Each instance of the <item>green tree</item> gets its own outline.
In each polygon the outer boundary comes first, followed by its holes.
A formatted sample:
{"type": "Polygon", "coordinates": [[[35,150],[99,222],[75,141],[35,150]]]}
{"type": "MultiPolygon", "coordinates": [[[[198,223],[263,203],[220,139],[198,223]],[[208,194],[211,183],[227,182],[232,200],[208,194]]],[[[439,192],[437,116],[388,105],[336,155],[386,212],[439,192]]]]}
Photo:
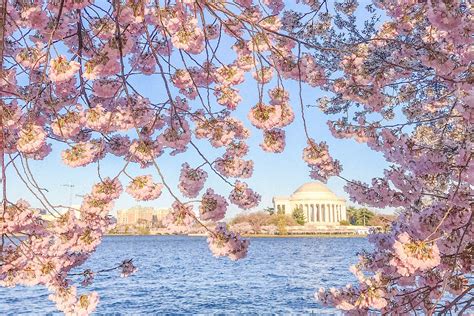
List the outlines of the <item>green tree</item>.
{"type": "Polygon", "coordinates": [[[271,215],[275,214],[275,209],[272,207],[268,207],[264,209],[264,211],[269,213],[269,215],[271,215]]]}
{"type": "Polygon", "coordinates": [[[357,218],[356,213],[357,215],[357,209],[355,207],[351,206],[349,206],[346,211],[348,220],[351,225],[357,225],[357,218]]]}
{"type": "Polygon", "coordinates": [[[293,210],[292,216],[299,225],[304,225],[306,220],[304,214],[303,209],[298,207],[293,210]]]}
{"type": "Polygon", "coordinates": [[[369,222],[375,215],[376,214],[372,211],[366,208],[362,208],[358,209],[357,217],[357,221],[358,225],[360,225],[367,226],[369,222]]]}
{"type": "Polygon", "coordinates": [[[366,208],[356,208],[352,206],[351,206],[347,208],[347,214],[348,220],[351,225],[354,225],[367,226],[371,220],[376,214],[372,211],[366,208]]]}

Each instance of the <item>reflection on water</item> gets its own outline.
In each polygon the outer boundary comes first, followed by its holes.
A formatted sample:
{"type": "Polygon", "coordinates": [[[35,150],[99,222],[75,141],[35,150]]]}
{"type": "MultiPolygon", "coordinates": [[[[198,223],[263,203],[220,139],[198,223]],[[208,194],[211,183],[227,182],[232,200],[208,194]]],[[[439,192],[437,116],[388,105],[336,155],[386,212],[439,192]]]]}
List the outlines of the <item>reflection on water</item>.
{"type": "MultiPolygon", "coordinates": [[[[337,311],[321,307],[314,299],[314,292],[320,287],[342,286],[355,280],[348,270],[349,265],[357,262],[356,253],[369,245],[364,238],[252,238],[248,256],[245,260],[234,262],[224,258],[215,259],[208,250],[205,238],[199,237],[164,236],[119,236],[106,238],[84,268],[98,269],[112,266],[126,258],[133,258],[139,270],[135,275],[124,279],[119,277],[117,272],[97,276],[94,284],[87,289],[99,291],[101,298],[97,313],[133,314],[158,313],[261,313],[265,312],[282,313],[322,313],[333,314],[337,311]]],[[[55,313],[54,303],[47,300],[48,292],[42,288],[31,288],[18,287],[11,289],[0,288],[0,314],[16,314],[21,313],[36,314],[55,313]]]]}

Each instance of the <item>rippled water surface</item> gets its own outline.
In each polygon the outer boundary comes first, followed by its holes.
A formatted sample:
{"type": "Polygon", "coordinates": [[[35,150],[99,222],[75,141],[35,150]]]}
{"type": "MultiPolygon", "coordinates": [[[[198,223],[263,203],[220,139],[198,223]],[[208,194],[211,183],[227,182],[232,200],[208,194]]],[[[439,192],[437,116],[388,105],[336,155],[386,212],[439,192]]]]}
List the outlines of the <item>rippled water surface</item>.
{"type": "MultiPolygon", "coordinates": [[[[320,306],[314,299],[314,292],[320,287],[342,286],[355,279],[348,270],[349,265],[356,262],[356,252],[369,247],[365,238],[252,238],[248,257],[242,261],[233,262],[226,259],[214,259],[208,250],[205,238],[199,237],[155,236],[128,236],[126,237],[107,237],[90,260],[84,266],[96,270],[112,266],[126,258],[133,258],[139,269],[137,273],[128,278],[120,278],[117,271],[96,277],[96,282],[87,289],[99,291],[101,301],[96,312],[102,314],[197,313],[205,314],[218,313],[298,313],[333,314],[338,312],[320,306]]],[[[55,312],[54,304],[47,299],[48,291],[42,288],[17,287],[12,289],[0,288],[0,314],[51,314],[55,312]]]]}

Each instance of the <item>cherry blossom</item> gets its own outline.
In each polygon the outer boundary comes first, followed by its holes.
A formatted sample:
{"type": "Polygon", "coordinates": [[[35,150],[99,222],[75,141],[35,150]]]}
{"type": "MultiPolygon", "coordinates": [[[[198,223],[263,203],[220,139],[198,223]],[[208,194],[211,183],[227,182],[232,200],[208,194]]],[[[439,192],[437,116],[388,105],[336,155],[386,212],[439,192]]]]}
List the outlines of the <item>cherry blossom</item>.
{"type": "Polygon", "coordinates": [[[279,121],[282,114],[281,111],[281,107],[272,105],[267,105],[259,103],[250,110],[248,117],[251,123],[257,128],[267,130],[277,126],[279,121]]]}
{"type": "Polygon", "coordinates": [[[150,139],[143,139],[137,140],[132,142],[129,148],[129,152],[128,159],[131,161],[137,162],[143,167],[147,166],[153,162],[155,157],[160,156],[162,148],[160,142],[153,141],[150,139]]]}
{"type": "Polygon", "coordinates": [[[41,56],[40,53],[41,52],[40,48],[35,47],[31,47],[29,48],[25,48],[20,51],[14,59],[24,67],[35,69],[39,68],[41,65],[45,60],[44,56],[41,56]]]}
{"type": "Polygon", "coordinates": [[[108,199],[113,200],[119,198],[122,192],[122,186],[117,178],[113,179],[108,178],[104,178],[102,182],[95,184],[92,189],[92,195],[100,199],[108,199]]]}
{"type": "Polygon", "coordinates": [[[192,198],[196,197],[202,189],[206,180],[208,176],[207,172],[199,168],[195,169],[191,168],[188,163],[183,163],[182,167],[178,186],[183,195],[187,197],[192,198]]]}
{"type": "MultiPolygon", "coordinates": [[[[473,210],[470,202],[467,175],[472,168],[472,159],[466,159],[465,148],[471,148],[468,129],[471,117],[466,112],[465,98],[470,99],[473,88],[463,80],[471,67],[464,57],[473,40],[468,34],[468,12],[459,1],[447,3],[390,1],[374,3],[379,10],[389,19],[380,25],[365,26],[368,42],[346,40],[343,47],[352,47],[349,52],[340,55],[330,89],[335,95],[322,97],[319,101],[320,108],[327,114],[345,113],[328,124],[333,135],[338,138],[352,138],[381,153],[391,166],[380,176],[367,183],[355,180],[347,183],[346,190],[353,201],[377,208],[396,207],[400,215],[390,226],[369,236],[374,249],[362,253],[354,271],[360,280],[357,285],[338,290],[330,289],[321,290],[317,296],[323,303],[338,307],[355,314],[365,314],[376,310],[389,314],[445,314],[454,309],[461,313],[466,312],[470,304],[466,296],[473,287],[465,283],[466,257],[470,249],[473,210]],[[385,89],[390,86],[394,88],[389,92],[385,89]]],[[[312,175],[323,178],[341,170],[336,161],[329,158],[326,144],[309,145],[304,152],[304,158],[312,169],[312,175]]],[[[345,1],[335,7],[341,14],[333,22],[351,29],[349,16],[357,10],[357,1],[345,1]]]]}
{"type": "Polygon", "coordinates": [[[252,189],[248,188],[248,184],[238,181],[235,182],[234,188],[231,192],[229,197],[229,201],[243,209],[249,209],[257,206],[260,201],[261,197],[259,194],[255,193],[252,189]]]}
{"type": "Polygon", "coordinates": [[[183,22],[183,23],[174,33],[171,39],[172,43],[176,48],[181,49],[193,54],[197,54],[201,52],[204,48],[203,42],[204,34],[201,28],[198,27],[197,23],[197,19],[191,18],[183,22]]]}
{"type": "Polygon", "coordinates": [[[262,144],[260,145],[264,151],[279,153],[283,152],[283,151],[285,147],[285,133],[283,130],[279,129],[271,129],[273,130],[264,131],[264,139],[262,144]]]}
{"type": "Polygon", "coordinates": [[[218,172],[227,177],[244,178],[248,178],[252,176],[254,165],[252,160],[244,160],[238,156],[234,157],[228,152],[223,157],[218,159],[215,167],[218,172]]]}
{"type": "Polygon", "coordinates": [[[101,158],[105,155],[105,150],[103,142],[99,141],[89,141],[87,142],[80,142],[63,151],[61,155],[63,162],[67,165],[71,167],[75,167],[84,166],[93,162],[101,158]]]}
{"type": "Polygon", "coordinates": [[[45,143],[46,138],[46,134],[41,126],[30,124],[28,124],[22,128],[19,133],[19,138],[17,143],[17,147],[19,151],[24,153],[29,154],[36,152],[42,148],[45,143]]]}
{"type": "Polygon", "coordinates": [[[184,205],[177,201],[173,203],[171,213],[168,214],[163,221],[163,223],[167,228],[170,232],[177,233],[184,233],[188,232],[191,227],[195,224],[196,220],[195,214],[192,209],[192,205],[184,205]]]}
{"type": "Polygon", "coordinates": [[[323,142],[317,144],[314,140],[310,139],[306,142],[308,142],[308,146],[304,149],[303,154],[303,160],[307,162],[311,169],[312,168],[310,176],[315,179],[325,182],[331,176],[338,175],[341,171],[341,167],[339,162],[335,160],[329,155],[327,143],[323,142]]]}
{"type": "Polygon", "coordinates": [[[79,63],[75,61],[68,61],[65,56],[60,55],[56,58],[51,60],[50,64],[51,70],[49,75],[51,80],[55,82],[67,81],[73,77],[77,72],[80,67],[79,63]]]}
{"type": "Polygon", "coordinates": [[[254,154],[254,137],[261,140],[261,150],[274,154],[284,151],[286,128],[298,122],[307,145],[303,150],[303,161],[309,166],[309,177],[326,182],[333,176],[347,182],[345,189],[352,201],[369,207],[397,209],[398,218],[389,226],[374,232],[367,237],[373,247],[359,255],[359,261],[352,269],[358,283],[341,289],[320,290],[315,298],[350,314],[430,314],[468,311],[472,289],[472,192],[474,166],[472,156],[473,91],[472,84],[472,7],[464,1],[376,1],[363,7],[355,0],[326,3],[304,0],[290,6],[279,0],[221,2],[169,1],[162,5],[140,1],[97,3],[81,1],[36,1],[32,4],[8,1],[0,9],[3,20],[0,47],[0,127],[0,157],[2,196],[0,218],[1,245],[0,286],[44,286],[58,309],[68,315],[91,314],[98,304],[98,293],[81,291],[99,275],[117,269],[126,277],[137,270],[130,258],[105,271],[85,270],[78,282],[70,272],[84,264],[116,222],[110,214],[123,191],[121,182],[126,176],[132,179],[124,190],[137,200],[156,200],[166,186],[174,200],[172,212],[164,222],[170,232],[185,233],[195,225],[208,231],[210,252],[236,260],[246,256],[249,242],[219,223],[216,228],[207,226],[223,219],[229,202],[244,210],[258,206],[261,196],[242,181],[251,177],[258,164],[247,154],[254,154]],[[41,186],[30,169],[42,165],[41,159],[60,156],[65,166],[89,169],[98,174],[91,191],[84,195],[78,210],[48,202],[59,191],[41,186]],[[311,135],[325,135],[312,119],[314,114],[326,116],[328,129],[336,139],[352,139],[386,159],[390,167],[367,183],[346,177],[338,160],[331,156],[327,140],[314,140],[311,135]],[[167,158],[183,163],[178,185],[181,195],[173,192],[172,177],[165,169],[167,158]],[[12,186],[14,190],[39,199],[11,202],[12,186]],[[34,208],[43,206],[51,219],[44,220],[34,208]],[[247,89],[255,89],[256,100],[247,100],[247,89]],[[143,177],[132,174],[138,168],[147,170],[143,177]],[[4,242],[22,235],[18,244],[4,242]],[[212,186],[198,199],[205,184],[212,186]],[[262,131],[251,136],[253,127],[262,131]],[[221,191],[231,193],[223,198],[221,191]]]}
{"type": "Polygon", "coordinates": [[[223,219],[225,215],[227,208],[228,204],[225,198],[222,196],[215,194],[213,189],[208,189],[204,195],[203,195],[201,203],[199,208],[200,214],[200,219],[205,220],[219,221],[223,219]]]}
{"type": "Polygon", "coordinates": [[[145,175],[143,176],[138,176],[133,179],[126,188],[126,192],[136,199],[142,201],[153,200],[159,198],[162,192],[163,184],[153,182],[152,175],[145,175]]]}
{"type": "Polygon", "coordinates": [[[117,80],[107,79],[102,79],[98,80],[95,80],[93,86],[94,95],[98,97],[107,99],[116,96],[121,86],[120,82],[115,81],[117,80]]]}
{"type": "Polygon", "coordinates": [[[217,224],[214,230],[209,235],[207,240],[211,251],[215,257],[228,256],[232,260],[237,260],[245,257],[248,251],[249,241],[232,232],[227,230],[225,223],[217,223],[217,224]]]}
{"type": "Polygon", "coordinates": [[[72,138],[78,134],[83,126],[84,126],[85,120],[84,116],[82,112],[75,112],[71,111],[62,116],[57,118],[51,123],[51,127],[54,133],[58,136],[65,139],[72,138]]]}
{"type": "Polygon", "coordinates": [[[398,236],[396,241],[394,242],[393,246],[395,257],[391,260],[391,264],[395,266],[399,275],[408,276],[412,274],[417,270],[425,271],[440,264],[440,259],[439,250],[436,244],[432,245],[428,242],[420,241],[412,241],[408,233],[404,232],[398,236]]]}

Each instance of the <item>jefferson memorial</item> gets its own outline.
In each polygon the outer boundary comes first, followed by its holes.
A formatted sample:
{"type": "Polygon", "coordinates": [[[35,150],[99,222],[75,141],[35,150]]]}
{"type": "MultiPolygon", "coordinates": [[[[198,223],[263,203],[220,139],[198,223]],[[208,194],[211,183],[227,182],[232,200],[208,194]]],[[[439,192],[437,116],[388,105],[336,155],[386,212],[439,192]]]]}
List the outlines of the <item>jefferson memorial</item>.
{"type": "Polygon", "coordinates": [[[289,197],[275,196],[273,199],[274,210],[280,213],[291,215],[295,209],[299,208],[303,210],[305,217],[306,224],[325,225],[339,225],[340,220],[347,220],[346,209],[346,200],[337,196],[323,184],[320,182],[309,182],[301,186],[289,197]]]}

